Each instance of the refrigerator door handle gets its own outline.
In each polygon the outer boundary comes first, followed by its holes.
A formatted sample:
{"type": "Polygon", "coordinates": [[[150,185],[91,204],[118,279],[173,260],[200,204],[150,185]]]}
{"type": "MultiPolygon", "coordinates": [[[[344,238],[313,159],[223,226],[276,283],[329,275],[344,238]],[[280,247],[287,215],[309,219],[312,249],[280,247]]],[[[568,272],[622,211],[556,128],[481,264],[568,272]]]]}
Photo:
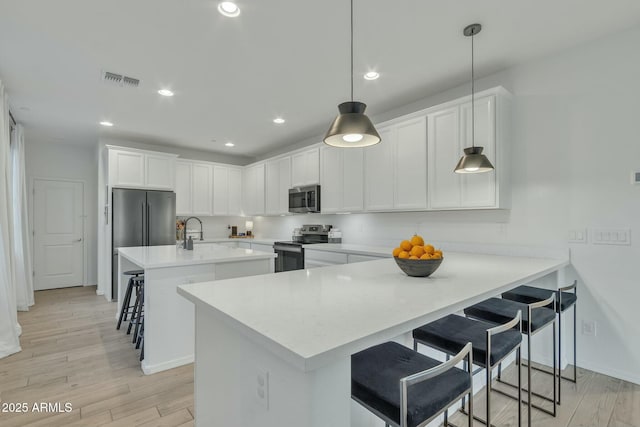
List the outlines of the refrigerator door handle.
{"type": "Polygon", "coordinates": [[[150,212],[149,214],[150,208],[149,204],[147,201],[146,208],[146,228],[147,234],[146,239],[145,246],[149,246],[149,242],[150,238],[149,234],[150,228],[149,220],[150,218],[150,212]]]}
{"type": "Polygon", "coordinates": [[[143,225],[141,228],[141,242],[144,247],[145,244],[145,226],[144,228],[145,220],[145,204],[143,201],[141,204],[142,224],[143,225]]]}

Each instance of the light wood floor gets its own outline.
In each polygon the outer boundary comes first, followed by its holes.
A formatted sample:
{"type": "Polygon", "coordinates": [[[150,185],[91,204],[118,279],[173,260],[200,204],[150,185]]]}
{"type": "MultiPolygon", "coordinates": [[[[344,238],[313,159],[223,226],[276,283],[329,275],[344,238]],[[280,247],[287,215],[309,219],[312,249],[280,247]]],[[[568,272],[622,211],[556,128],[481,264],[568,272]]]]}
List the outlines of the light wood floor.
{"type": "MultiPolygon", "coordinates": [[[[26,402],[31,410],[33,403],[48,402],[71,403],[73,410],[68,413],[0,413],[0,427],[19,426],[193,426],[193,366],[189,365],[145,377],[140,370],[139,355],[123,330],[115,331],[115,305],[95,294],[95,286],[36,292],[36,305],[28,312],[18,314],[23,329],[22,352],[0,360],[0,400],[4,403],[26,402]]],[[[533,410],[533,425],[537,427],[640,427],[640,386],[589,371],[580,369],[578,386],[563,381],[562,405],[556,418],[533,410]]],[[[493,392],[493,423],[499,426],[516,426],[516,403],[493,392]]],[[[550,385],[549,376],[534,373],[534,386],[550,385]]],[[[475,399],[476,412],[484,417],[484,396],[482,392],[475,399]]],[[[457,415],[451,419],[459,425],[465,420],[457,415]]],[[[513,377],[515,370],[507,370],[505,377],[513,377]]]]}

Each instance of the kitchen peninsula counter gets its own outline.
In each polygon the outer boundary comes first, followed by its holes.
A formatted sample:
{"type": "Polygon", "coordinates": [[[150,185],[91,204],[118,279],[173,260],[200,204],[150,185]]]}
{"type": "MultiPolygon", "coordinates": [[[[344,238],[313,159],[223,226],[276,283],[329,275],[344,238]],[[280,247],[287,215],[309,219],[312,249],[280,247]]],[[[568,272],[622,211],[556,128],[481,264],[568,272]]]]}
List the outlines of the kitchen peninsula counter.
{"type": "MultiPolygon", "coordinates": [[[[118,275],[119,279],[118,300],[118,316],[129,278],[123,273],[130,270],[144,270],[144,359],[141,364],[144,374],[150,374],[193,362],[195,333],[194,306],[175,293],[178,285],[205,281],[213,283],[218,280],[270,273],[274,272],[274,253],[228,247],[216,244],[199,244],[190,251],[179,249],[174,245],[143,247],[128,247],[119,249],[118,275]]],[[[127,328],[127,322],[123,322],[123,328],[127,328]]]]}
{"type": "Polygon", "coordinates": [[[558,271],[569,265],[569,260],[447,252],[442,266],[429,278],[406,277],[391,259],[227,280],[215,283],[197,283],[179,286],[177,292],[195,304],[198,333],[196,340],[196,425],[277,426],[281,425],[350,427],[350,356],[358,351],[405,334],[417,327],[512,288],[548,276],[558,283],[558,271]],[[267,401],[255,397],[257,377],[268,377],[267,401]],[[244,412],[244,417],[241,421],[233,417],[244,412]]]}

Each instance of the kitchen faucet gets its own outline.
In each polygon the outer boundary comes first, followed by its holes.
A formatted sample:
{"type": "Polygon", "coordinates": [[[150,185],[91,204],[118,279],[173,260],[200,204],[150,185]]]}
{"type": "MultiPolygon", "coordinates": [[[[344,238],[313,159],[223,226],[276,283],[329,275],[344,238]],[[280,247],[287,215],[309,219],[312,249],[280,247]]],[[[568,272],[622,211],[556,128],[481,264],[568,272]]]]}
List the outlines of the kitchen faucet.
{"type": "Polygon", "coordinates": [[[188,228],[187,225],[189,220],[194,219],[198,220],[200,224],[200,241],[204,240],[203,239],[203,225],[201,220],[197,217],[188,217],[184,222],[184,241],[183,248],[188,250],[187,245],[187,232],[188,228]]]}

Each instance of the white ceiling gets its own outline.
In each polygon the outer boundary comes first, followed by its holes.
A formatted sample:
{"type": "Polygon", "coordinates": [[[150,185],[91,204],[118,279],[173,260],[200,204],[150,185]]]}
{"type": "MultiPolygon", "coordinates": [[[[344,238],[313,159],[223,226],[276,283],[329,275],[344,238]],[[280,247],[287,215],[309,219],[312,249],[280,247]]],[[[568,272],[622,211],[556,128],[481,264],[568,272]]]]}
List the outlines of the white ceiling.
{"type": "MultiPolygon", "coordinates": [[[[337,112],[336,106],[349,96],[349,0],[238,0],[242,15],[233,19],[218,14],[215,0],[19,0],[0,0],[0,74],[9,92],[12,111],[33,138],[58,139],[78,143],[95,142],[100,135],[125,137],[245,156],[255,156],[323,133],[337,112]],[[141,78],[142,84],[137,90],[110,86],[100,81],[101,69],[141,78]],[[165,99],[155,93],[161,87],[172,88],[177,96],[165,99]],[[101,128],[97,123],[105,118],[116,123],[112,129],[101,128]],[[280,114],[288,121],[279,127],[271,121],[280,114]],[[232,150],[222,145],[229,140],[237,144],[232,150]]],[[[485,75],[640,23],[640,1],[636,0],[355,0],[355,98],[368,104],[368,114],[375,115],[468,80],[470,42],[461,34],[463,26],[478,21],[485,27],[476,40],[477,75],[485,75]],[[380,80],[368,82],[361,75],[372,68],[380,72],[380,80]]]]}

